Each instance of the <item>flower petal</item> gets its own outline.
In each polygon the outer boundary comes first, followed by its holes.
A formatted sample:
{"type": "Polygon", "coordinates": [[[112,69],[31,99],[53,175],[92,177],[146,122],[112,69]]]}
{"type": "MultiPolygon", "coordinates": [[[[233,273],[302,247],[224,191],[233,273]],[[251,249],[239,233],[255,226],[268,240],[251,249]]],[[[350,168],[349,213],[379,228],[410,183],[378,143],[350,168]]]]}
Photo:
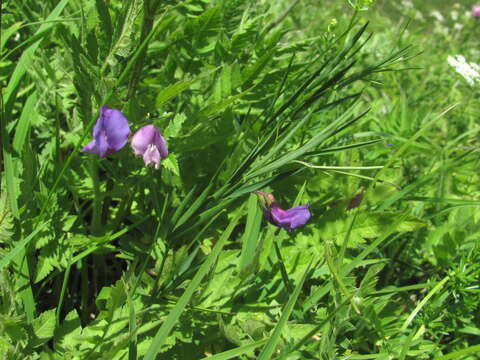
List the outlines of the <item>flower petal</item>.
{"type": "Polygon", "coordinates": [[[160,155],[162,158],[166,158],[168,155],[168,149],[167,144],[165,140],[158,130],[157,131],[155,135],[155,144],[159,151],[160,155]]]}
{"type": "Polygon", "coordinates": [[[96,143],[95,140],[93,140],[85,146],[83,147],[83,151],[94,154],[98,154],[96,147],[96,143]]]}
{"type": "Polygon", "coordinates": [[[155,138],[156,129],[154,125],[146,125],[135,132],[133,136],[131,141],[131,145],[134,151],[135,155],[142,156],[147,150],[149,145],[153,143],[155,138]]]}
{"type": "Polygon", "coordinates": [[[160,154],[156,146],[152,144],[150,144],[147,149],[143,155],[143,160],[144,158],[145,165],[154,164],[155,164],[155,168],[159,169],[158,168],[161,160],[160,154]]]}
{"type": "Polygon", "coordinates": [[[103,121],[103,128],[106,136],[106,140],[108,145],[109,150],[117,151],[124,147],[128,140],[128,136],[130,135],[130,130],[127,119],[123,113],[118,110],[109,108],[104,105],[101,110],[101,117],[103,121]]]}
{"type": "Polygon", "coordinates": [[[94,138],[95,144],[95,153],[99,155],[101,157],[105,157],[108,153],[109,148],[107,140],[107,136],[105,132],[106,131],[102,131],[94,138]]]}
{"type": "Polygon", "coordinates": [[[269,213],[271,221],[276,225],[281,227],[290,232],[296,228],[305,225],[309,220],[311,216],[309,209],[308,210],[309,204],[299,206],[286,210],[281,209],[278,205],[272,203],[269,213]]]}

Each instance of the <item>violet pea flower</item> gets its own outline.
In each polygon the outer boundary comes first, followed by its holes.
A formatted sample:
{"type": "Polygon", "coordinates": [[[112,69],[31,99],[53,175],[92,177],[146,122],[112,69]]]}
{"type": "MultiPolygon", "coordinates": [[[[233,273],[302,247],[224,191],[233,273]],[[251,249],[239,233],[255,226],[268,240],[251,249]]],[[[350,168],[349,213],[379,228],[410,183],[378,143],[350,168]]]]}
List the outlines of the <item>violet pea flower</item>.
{"type": "Polygon", "coordinates": [[[306,224],[310,220],[311,216],[309,209],[309,204],[301,205],[285,210],[279,207],[275,199],[272,194],[264,193],[257,190],[256,194],[260,196],[264,201],[264,210],[266,219],[273,225],[283,228],[288,232],[292,232],[293,230],[306,224]]]}
{"type": "Polygon", "coordinates": [[[472,8],[472,15],[475,17],[480,18],[480,5],[474,5],[472,8]]]}
{"type": "Polygon", "coordinates": [[[121,111],[103,106],[102,105],[99,118],[93,128],[93,140],[83,148],[83,151],[104,157],[119,150],[124,147],[128,140],[130,134],[130,130],[127,119],[121,111]]]}
{"type": "Polygon", "coordinates": [[[145,163],[145,165],[154,164],[155,168],[158,169],[160,164],[161,159],[166,158],[168,155],[167,143],[157,128],[153,125],[146,125],[139,129],[133,136],[131,141],[131,145],[136,156],[142,156],[145,163]]]}

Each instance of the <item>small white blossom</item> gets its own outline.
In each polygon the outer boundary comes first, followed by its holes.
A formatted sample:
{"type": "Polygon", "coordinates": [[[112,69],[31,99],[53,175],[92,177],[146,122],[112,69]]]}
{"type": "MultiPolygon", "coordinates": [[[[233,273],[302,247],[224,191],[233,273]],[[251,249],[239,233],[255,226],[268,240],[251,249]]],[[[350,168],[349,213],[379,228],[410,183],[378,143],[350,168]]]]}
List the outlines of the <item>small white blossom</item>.
{"type": "Polygon", "coordinates": [[[435,10],[431,12],[430,15],[440,22],[443,22],[445,19],[443,15],[437,10],[435,10]]]}
{"type": "Polygon", "coordinates": [[[408,9],[413,9],[414,7],[414,5],[412,1],[410,0],[402,0],[401,2],[402,6],[408,9]]]}
{"type": "Polygon", "coordinates": [[[456,55],[454,56],[448,56],[447,60],[450,65],[454,68],[456,72],[463,76],[470,85],[474,85],[476,82],[480,82],[480,65],[473,63],[468,63],[463,55],[456,55]]]}

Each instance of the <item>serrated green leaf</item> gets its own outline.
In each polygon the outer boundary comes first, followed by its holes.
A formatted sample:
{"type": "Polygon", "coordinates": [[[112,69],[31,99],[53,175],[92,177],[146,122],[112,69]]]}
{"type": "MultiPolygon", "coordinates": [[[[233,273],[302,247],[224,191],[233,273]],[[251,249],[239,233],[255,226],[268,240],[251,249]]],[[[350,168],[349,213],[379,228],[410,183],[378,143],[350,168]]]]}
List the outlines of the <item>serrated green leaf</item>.
{"type": "Polygon", "coordinates": [[[48,341],[54,336],[55,324],[55,309],[51,309],[42,313],[39,317],[33,320],[32,324],[35,337],[31,344],[34,348],[42,345],[48,341]]]}
{"type": "Polygon", "coordinates": [[[176,114],[172,121],[171,120],[167,127],[163,132],[163,135],[165,139],[173,138],[177,137],[180,133],[183,124],[186,119],[186,115],[182,113],[178,114],[176,114]]]}
{"type": "Polygon", "coordinates": [[[51,253],[52,250],[50,246],[46,248],[42,248],[42,251],[40,251],[39,262],[38,260],[35,275],[34,283],[37,283],[45,278],[54,268],[54,264],[58,262],[56,255],[51,253]]]}
{"type": "Polygon", "coordinates": [[[162,166],[171,171],[176,175],[178,176],[180,175],[180,171],[177,159],[175,155],[175,154],[170,153],[168,157],[162,160],[162,166]]]}
{"type": "Polygon", "coordinates": [[[0,329],[2,329],[4,334],[6,334],[12,341],[12,343],[17,343],[22,340],[26,339],[27,333],[25,327],[24,321],[21,316],[15,317],[5,316],[0,313],[0,329]]]}
{"type": "Polygon", "coordinates": [[[78,338],[81,333],[82,328],[81,326],[81,322],[76,310],[73,310],[67,314],[60,327],[56,328],[54,336],[55,340],[55,347],[63,350],[64,351],[67,349],[73,349],[81,340],[78,338]]]}

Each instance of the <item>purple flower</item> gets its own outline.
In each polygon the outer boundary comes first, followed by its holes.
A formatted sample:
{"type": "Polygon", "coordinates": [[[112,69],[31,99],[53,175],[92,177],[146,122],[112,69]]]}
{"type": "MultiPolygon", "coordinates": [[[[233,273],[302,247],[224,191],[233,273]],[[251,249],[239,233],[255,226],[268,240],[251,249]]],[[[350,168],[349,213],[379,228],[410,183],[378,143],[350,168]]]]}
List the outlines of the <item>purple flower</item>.
{"type": "Polygon", "coordinates": [[[127,119],[123,113],[116,109],[112,109],[102,105],[99,118],[93,128],[93,140],[83,148],[83,151],[94,154],[98,154],[100,157],[104,157],[123,148],[127,142],[130,134],[130,130],[127,119]]]}
{"type": "Polygon", "coordinates": [[[157,128],[153,125],[146,125],[138,130],[132,137],[131,145],[136,156],[142,156],[145,163],[145,165],[154,164],[156,169],[159,169],[160,159],[168,157],[168,151],[167,144],[157,128]]]}
{"type": "Polygon", "coordinates": [[[475,17],[480,18],[480,5],[474,5],[472,8],[472,15],[475,17]]]}
{"type": "Polygon", "coordinates": [[[310,220],[311,216],[309,209],[309,204],[298,206],[285,210],[279,207],[275,199],[272,194],[263,193],[258,191],[256,194],[261,196],[264,201],[265,218],[273,225],[283,228],[288,232],[292,232],[293,230],[306,224],[310,220]]]}

